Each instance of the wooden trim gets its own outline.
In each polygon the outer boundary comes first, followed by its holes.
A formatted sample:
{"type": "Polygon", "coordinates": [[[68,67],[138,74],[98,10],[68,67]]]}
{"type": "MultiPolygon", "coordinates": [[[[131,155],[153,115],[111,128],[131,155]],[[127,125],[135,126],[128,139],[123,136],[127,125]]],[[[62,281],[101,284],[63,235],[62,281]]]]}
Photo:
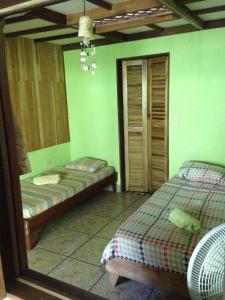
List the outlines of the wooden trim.
{"type": "Polygon", "coordinates": [[[164,271],[160,271],[151,267],[146,267],[142,265],[133,262],[118,258],[114,258],[107,262],[105,266],[106,270],[110,273],[115,273],[119,276],[131,279],[145,284],[149,284],[153,285],[157,288],[163,289],[180,297],[179,299],[187,300],[190,299],[186,283],[186,279],[184,275],[179,275],[164,271]]]}
{"type": "Polygon", "coordinates": [[[114,5],[106,1],[102,0],[87,0],[88,2],[100,7],[105,8],[103,9],[111,10],[113,6],[114,5]]]}
{"type": "MultiPolygon", "coordinates": [[[[152,139],[152,132],[151,128],[152,118],[152,104],[151,106],[152,100],[152,95],[151,91],[150,84],[147,85],[148,101],[147,99],[148,109],[147,120],[148,120],[147,124],[148,128],[147,134],[149,135],[147,136],[148,142],[148,185],[149,191],[153,192],[152,191],[152,172],[151,168],[152,164],[152,147],[150,146],[152,139]]],[[[152,80],[152,73],[150,72],[151,66],[151,58],[152,57],[148,58],[148,68],[147,72],[148,76],[148,82],[151,82],[152,80]]]]}
{"type": "Polygon", "coordinates": [[[38,238],[38,232],[43,226],[47,224],[52,220],[62,215],[70,209],[84,200],[98,193],[105,187],[111,184],[114,190],[117,179],[117,174],[115,171],[113,174],[86,188],[80,192],[69,198],[65,200],[35,216],[24,220],[25,233],[27,249],[29,250],[33,248],[38,238]]]}
{"type": "Polygon", "coordinates": [[[17,158],[15,154],[16,152],[15,135],[13,124],[13,120],[9,89],[6,67],[5,53],[4,49],[5,45],[2,32],[3,26],[1,22],[0,39],[0,116],[0,140],[1,138],[0,150],[1,180],[0,180],[3,192],[3,199],[6,201],[0,201],[0,240],[2,259],[3,269],[6,283],[11,280],[14,276],[18,276],[21,270],[27,269],[27,258],[25,254],[26,253],[24,232],[23,228],[22,207],[19,178],[19,172],[17,158]]]}
{"type": "Polygon", "coordinates": [[[0,300],[1,300],[6,297],[5,283],[4,280],[2,265],[1,258],[1,254],[0,257],[0,300]]]}
{"type": "Polygon", "coordinates": [[[148,125],[147,118],[148,111],[147,110],[148,106],[147,99],[147,85],[148,87],[147,78],[147,62],[146,60],[142,60],[142,122],[143,142],[143,152],[145,164],[144,165],[144,191],[148,192],[149,191],[148,184],[149,173],[148,166],[148,137],[147,135],[148,131],[147,129],[148,125]]]}
{"type": "Polygon", "coordinates": [[[128,114],[127,108],[128,104],[127,91],[127,66],[129,65],[129,61],[123,61],[122,64],[122,75],[123,93],[123,111],[124,129],[124,133],[123,131],[124,137],[124,146],[125,164],[125,173],[126,178],[125,187],[126,191],[129,190],[129,167],[128,150],[128,146],[127,148],[128,142],[128,118],[127,114],[128,114]]]}
{"type": "Polygon", "coordinates": [[[120,160],[120,175],[121,193],[125,191],[126,174],[125,176],[125,161],[124,142],[124,120],[123,113],[124,109],[123,104],[123,99],[122,72],[122,62],[121,60],[117,60],[117,100],[118,114],[118,118],[119,142],[120,148],[119,146],[120,160]]]}
{"type": "MultiPolygon", "coordinates": [[[[29,270],[28,270],[22,274],[20,278],[24,281],[26,281],[31,285],[36,285],[42,288],[47,289],[56,293],[58,293],[64,297],[68,297],[69,299],[96,300],[106,300],[106,299],[79,288],[61,281],[44,275],[35,271],[29,270]]],[[[27,300],[30,300],[30,298],[27,298],[27,300]]],[[[40,298],[36,299],[39,300],[40,298]]]]}
{"type": "Polygon", "coordinates": [[[182,18],[197,29],[199,30],[204,28],[204,22],[198,17],[193,15],[191,11],[185,6],[181,4],[179,4],[173,0],[159,0],[159,2],[163,4],[169,9],[182,18]]]}
{"type": "MultiPolygon", "coordinates": [[[[155,7],[159,7],[160,5],[158,1],[156,0],[130,0],[114,4],[112,9],[111,10],[107,10],[103,8],[98,8],[86,10],[86,14],[89,16],[94,20],[96,20],[114,16],[121,14],[123,14],[140,10],[145,9],[149,9],[155,7]]],[[[67,16],[67,20],[68,24],[78,24],[80,16],[83,15],[83,11],[79,13],[71,14],[67,16]]]]}

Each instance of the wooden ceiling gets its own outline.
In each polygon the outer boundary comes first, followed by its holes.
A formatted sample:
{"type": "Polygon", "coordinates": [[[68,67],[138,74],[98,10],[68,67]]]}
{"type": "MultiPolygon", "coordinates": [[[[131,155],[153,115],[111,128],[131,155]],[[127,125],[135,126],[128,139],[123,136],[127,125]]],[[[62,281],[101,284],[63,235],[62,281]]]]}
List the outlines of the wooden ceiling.
{"type": "MultiPolygon", "coordinates": [[[[220,27],[225,27],[225,0],[126,0],[85,0],[86,14],[94,20],[95,45],[98,46],[107,44],[118,43],[142,39],[194,31],[220,27]]],[[[6,37],[11,37],[22,36],[34,39],[36,43],[50,42],[62,45],[64,51],[80,48],[79,38],[77,36],[79,17],[84,13],[84,5],[83,0],[31,0],[27,1],[17,0],[1,0],[0,7],[0,17],[4,18],[5,22],[4,32],[6,37]]]]}

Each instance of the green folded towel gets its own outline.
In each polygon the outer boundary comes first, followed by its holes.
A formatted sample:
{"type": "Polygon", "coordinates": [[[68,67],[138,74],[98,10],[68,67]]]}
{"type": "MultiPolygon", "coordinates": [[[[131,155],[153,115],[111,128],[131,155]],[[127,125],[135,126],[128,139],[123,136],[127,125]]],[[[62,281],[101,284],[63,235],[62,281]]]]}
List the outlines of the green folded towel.
{"type": "Polygon", "coordinates": [[[178,208],[176,208],[172,210],[169,216],[169,220],[177,226],[193,233],[200,232],[201,230],[201,226],[199,221],[187,213],[178,208]]]}

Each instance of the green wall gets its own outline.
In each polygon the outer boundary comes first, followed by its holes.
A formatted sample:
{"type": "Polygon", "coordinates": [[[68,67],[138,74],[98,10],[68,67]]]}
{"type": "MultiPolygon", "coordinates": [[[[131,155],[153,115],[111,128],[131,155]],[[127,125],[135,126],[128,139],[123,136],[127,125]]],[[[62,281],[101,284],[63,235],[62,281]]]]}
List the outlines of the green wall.
{"type": "Polygon", "coordinates": [[[46,148],[28,153],[29,160],[31,165],[31,168],[32,172],[25,175],[20,176],[20,179],[24,179],[28,177],[30,177],[45,171],[64,164],[68,163],[70,160],[70,143],[64,143],[66,144],[62,144],[46,148]]]}
{"type": "Polygon", "coordinates": [[[169,170],[170,176],[174,175],[182,162],[189,159],[207,161],[225,165],[225,40],[225,28],[202,31],[119,44],[97,47],[97,62],[98,68],[95,76],[80,70],[79,51],[72,51],[64,52],[68,105],[71,142],[71,159],[86,155],[99,157],[107,160],[119,170],[119,149],[117,103],[116,59],[170,52],[169,112],[169,170]]]}

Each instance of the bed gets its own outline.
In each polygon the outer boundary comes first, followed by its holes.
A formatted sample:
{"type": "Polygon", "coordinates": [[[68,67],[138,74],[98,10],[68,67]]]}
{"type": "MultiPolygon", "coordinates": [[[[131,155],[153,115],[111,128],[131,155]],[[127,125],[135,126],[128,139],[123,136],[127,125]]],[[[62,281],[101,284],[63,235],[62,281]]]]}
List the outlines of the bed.
{"type": "Polygon", "coordinates": [[[196,245],[206,232],[225,221],[225,169],[219,167],[197,162],[187,162],[181,168],[177,175],[171,179],[166,183],[157,191],[134,213],[123,223],[105,249],[102,256],[102,262],[109,273],[109,277],[112,284],[115,285],[120,277],[126,277],[144,283],[153,283],[156,287],[165,289],[175,294],[179,295],[183,299],[188,298],[188,293],[186,285],[186,276],[189,259],[196,245]],[[202,228],[201,233],[192,233],[179,228],[168,220],[170,212],[175,208],[180,208],[200,221],[202,228]]]}
{"type": "Polygon", "coordinates": [[[60,167],[44,173],[41,175],[52,174],[59,174],[61,178],[60,182],[56,184],[36,185],[33,182],[33,178],[26,179],[21,181],[21,191],[24,223],[26,244],[27,250],[31,250],[37,241],[39,232],[42,228],[45,225],[55,218],[60,216],[80,202],[94,195],[110,184],[113,190],[116,190],[117,173],[115,171],[113,167],[107,166],[99,169],[94,172],[84,171],[73,169],[69,169],[65,167],[60,167]]]}

